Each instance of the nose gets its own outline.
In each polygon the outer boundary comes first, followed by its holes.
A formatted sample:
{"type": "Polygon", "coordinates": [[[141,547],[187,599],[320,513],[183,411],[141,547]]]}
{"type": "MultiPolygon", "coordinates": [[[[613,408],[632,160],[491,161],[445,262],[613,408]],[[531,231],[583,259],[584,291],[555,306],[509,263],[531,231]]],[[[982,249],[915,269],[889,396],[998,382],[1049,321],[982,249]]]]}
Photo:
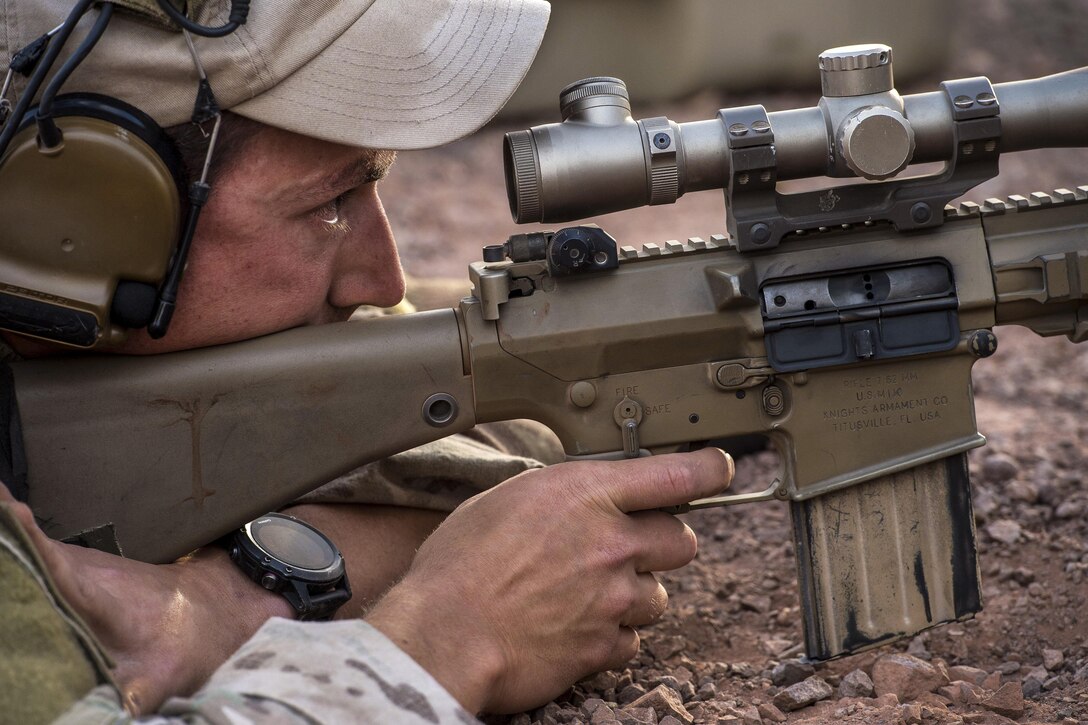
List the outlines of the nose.
{"type": "Polygon", "coordinates": [[[361,189],[345,210],[350,227],[338,252],[328,298],[329,305],[340,308],[350,308],[362,304],[391,307],[400,302],[405,292],[405,282],[395,241],[389,222],[377,193],[376,184],[372,183],[361,189]]]}

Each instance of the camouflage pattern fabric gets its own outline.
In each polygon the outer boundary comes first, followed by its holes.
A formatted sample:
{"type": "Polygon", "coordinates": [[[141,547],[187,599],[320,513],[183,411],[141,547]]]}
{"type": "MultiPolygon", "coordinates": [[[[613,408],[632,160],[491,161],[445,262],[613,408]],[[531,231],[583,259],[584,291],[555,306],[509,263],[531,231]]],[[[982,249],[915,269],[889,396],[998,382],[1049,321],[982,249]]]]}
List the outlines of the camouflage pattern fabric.
{"type": "Polygon", "coordinates": [[[6,503],[0,503],[0,656],[0,721],[30,725],[50,722],[96,684],[111,682],[109,672],[110,662],[87,627],[62,599],[25,532],[6,503]]]}
{"type": "Polygon", "coordinates": [[[297,503],[344,503],[393,505],[449,512],[468,498],[522,472],[563,461],[564,453],[558,440],[550,430],[536,422],[524,420],[482,425],[465,433],[452,436],[356,469],[302,497],[297,503]]]}
{"type": "Polygon", "coordinates": [[[376,629],[361,621],[300,622],[276,618],[266,623],[192,698],[171,698],[155,716],[134,720],[124,712],[115,689],[98,687],[55,722],[61,725],[78,725],[138,722],[156,724],[188,723],[229,724],[396,723],[406,725],[463,725],[477,723],[431,676],[376,629]]]}

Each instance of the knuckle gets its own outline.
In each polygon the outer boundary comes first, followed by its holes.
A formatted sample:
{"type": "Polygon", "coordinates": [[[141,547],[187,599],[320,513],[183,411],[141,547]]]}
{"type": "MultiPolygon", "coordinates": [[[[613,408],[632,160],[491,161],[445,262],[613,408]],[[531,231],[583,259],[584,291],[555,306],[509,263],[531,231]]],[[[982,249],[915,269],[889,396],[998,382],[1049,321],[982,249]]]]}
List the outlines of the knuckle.
{"type": "Polygon", "coordinates": [[[695,489],[697,480],[697,469],[693,461],[683,457],[659,469],[659,480],[655,483],[665,490],[670,497],[687,500],[695,489]]]}
{"type": "Polygon", "coordinates": [[[595,551],[598,568],[608,571],[613,571],[625,567],[633,558],[635,554],[634,542],[628,537],[619,532],[600,534],[595,551]]]}
{"type": "Polygon", "coordinates": [[[618,622],[626,619],[628,614],[635,607],[637,600],[635,593],[626,588],[617,588],[607,594],[602,603],[605,615],[610,621],[618,622]]]}

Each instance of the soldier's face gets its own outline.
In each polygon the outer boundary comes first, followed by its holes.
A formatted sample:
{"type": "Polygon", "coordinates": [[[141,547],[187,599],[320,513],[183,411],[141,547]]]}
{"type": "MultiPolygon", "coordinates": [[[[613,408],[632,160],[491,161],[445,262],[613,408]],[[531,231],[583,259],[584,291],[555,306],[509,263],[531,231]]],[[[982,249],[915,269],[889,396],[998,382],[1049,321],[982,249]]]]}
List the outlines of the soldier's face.
{"type": "Polygon", "coordinates": [[[118,351],[142,353],[159,352],[218,344],[262,335],[297,326],[345,320],[358,305],[394,306],[404,294],[404,281],[392,233],[377,193],[376,181],[384,175],[392,161],[393,153],[346,147],[267,127],[246,145],[214,182],[212,194],[201,216],[170,330],[163,339],[155,341],[139,330],[118,351]]]}

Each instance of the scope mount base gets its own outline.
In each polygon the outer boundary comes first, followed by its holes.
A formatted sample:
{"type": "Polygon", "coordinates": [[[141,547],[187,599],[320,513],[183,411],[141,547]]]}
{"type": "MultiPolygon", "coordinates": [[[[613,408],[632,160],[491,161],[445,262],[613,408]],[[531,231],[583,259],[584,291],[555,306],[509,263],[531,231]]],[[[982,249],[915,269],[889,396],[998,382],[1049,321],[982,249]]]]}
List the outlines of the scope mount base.
{"type": "Polygon", "coordinates": [[[871,183],[859,183],[807,192],[782,193],[777,190],[777,164],[774,134],[767,111],[759,105],[719,110],[718,118],[725,128],[729,174],[725,190],[728,230],[740,253],[774,249],[788,234],[860,223],[890,222],[899,232],[937,226],[944,222],[943,206],[979,184],[998,175],[1001,133],[1000,110],[991,84],[985,77],[978,77],[946,82],[941,85],[953,114],[953,148],[946,167],[937,174],[871,183]]]}

